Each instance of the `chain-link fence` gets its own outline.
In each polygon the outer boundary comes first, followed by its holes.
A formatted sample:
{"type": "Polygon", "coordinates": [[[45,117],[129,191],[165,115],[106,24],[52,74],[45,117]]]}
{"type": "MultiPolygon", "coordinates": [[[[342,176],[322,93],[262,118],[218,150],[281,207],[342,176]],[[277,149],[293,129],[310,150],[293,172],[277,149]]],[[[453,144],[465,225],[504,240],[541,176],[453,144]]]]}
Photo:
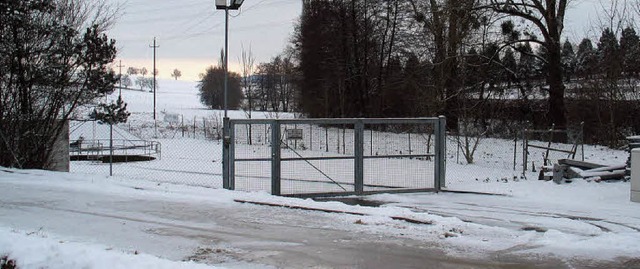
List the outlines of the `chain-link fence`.
{"type": "MultiPolygon", "coordinates": [[[[582,134],[579,127],[572,128],[563,135],[568,139],[566,143],[556,143],[548,130],[528,130],[526,124],[509,133],[501,134],[501,138],[490,138],[477,132],[447,133],[445,143],[438,144],[437,125],[432,121],[418,122],[390,120],[341,120],[235,120],[233,126],[233,141],[231,145],[235,159],[231,164],[234,179],[232,187],[237,190],[266,191],[282,195],[371,193],[416,190],[433,190],[438,187],[435,156],[440,149],[447,166],[441,168],[446,179],[442,187],[447,190],[495,192],[493,183],[538,178],[542,166],[567,158],[583,159],[582,134]],[[274,166],[274,157],[280,165],[274,166]]],[[[111,173],[118,177],[218,188],[223,186],[223,162],[222,119],[218,117],[186,119],[180,115],[156,122],[134,122],[114,126],[112,167],[109,162],[110,149],[109,126],[92,122],[70,122],[71,172],[107,176],[111,173]]]]}
{"type": "Polygon", "coordinates": [[[582,125],[573,126],[566,130],[530,130],[527,122],[515,127],[509,132],[495,133],[481,132],[462,127],[458,133],[448,133],[447,138],[447,169],[445,190],[472,191],[495,193],[497,188],[493,183],[504,183],[525,180],[536,180],[541,176],[540,172],[544,166],[551,166],[561,159],[571,159],[584,160],[582,125]]]}
{"type": "Polygon", "coordinates": [[[109,138],[109,126],[92,121],[71,123],[70,142],[71,163],[70,168],[72,173],[110,176],[111,172],[114,177],[199,186],[218,188],[222,188],[222,162],[221,123],[214,119],[208,118],[201,118],[183,125],[165,121],[154,124],[150,123],[122,124],[113,126],[113,142],[109,138]]]}

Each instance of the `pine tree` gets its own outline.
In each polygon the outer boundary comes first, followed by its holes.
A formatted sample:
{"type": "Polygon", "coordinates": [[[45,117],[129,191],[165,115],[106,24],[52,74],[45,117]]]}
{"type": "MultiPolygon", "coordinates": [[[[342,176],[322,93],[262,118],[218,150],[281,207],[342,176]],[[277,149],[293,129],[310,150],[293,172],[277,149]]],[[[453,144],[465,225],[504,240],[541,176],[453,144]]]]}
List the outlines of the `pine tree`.
{"type": "Polygon", "coordinates": [[[597,59],[596,52],[590,39],[586,38],[580,42],[576,56],[576,72],[578,76],[582,78],[587,79],[591,78],[591,76],[595,74],[598,62],[597,59]]]}
{"type": "Polygon", "coordinates": [[[507,86],[511,88],[511,84],[516,82],[516,78],[517,64],[515,57],[515,55],[512,49],[506,49],[503,57],[502,60],[504,70],[503,73],[503,80],[507,82],[507,86]]]}
{"type": "Polygon", "coordinates": [[[602,73],[608,78],[614,80],[620,77],[622,70],[621,60],[620,55],[620,46],[616,37],[612,30],[606,27],[603,31],[598,43],[597,54],[599,70],[602,73]]]}
{"type": "Polygon", "coordinates": [[[112,166],[113,162],[113,125],[120,123],[125,123],[130,115],[127,111],[127,104],[123,101],[120,95],[115,103],[107,104],[100,104],[96,110],[92,113],[91,117],[96,120],[102,123],[109,124],[110,130],[109,148],[110,150],[109,158],[110,168],[110,176],[114,175],[112,166]]]}
{"type": "Polygon", "coordinates": [[[620,40],[621,53],[623,57],[622,68],[625,76],[630,77],[637,78],[640,73],[640,39],[637,34],[633,27],[628,27],[623,30],[620,40]]]}
{"type": "Polygon", "coordinates": [[[92,113],[91,118],[95,119],[102,123],[111,125],[121,123],[125,123],[130,115],[127,111],[127,104],[123,101],[121,96],[119,96],[115,103],[107,104],[99,104],[97,109],[92,113]]]}
{"type": "Polygon", "coordinates": [[[570,82],[573,75],[574,75],[576,67],[576,55],[574,51],[573,46],[569,41],[568,38],[564,43],[562,49],[562,62],[564,74],[565,78],[567,82],[570,82]]]}

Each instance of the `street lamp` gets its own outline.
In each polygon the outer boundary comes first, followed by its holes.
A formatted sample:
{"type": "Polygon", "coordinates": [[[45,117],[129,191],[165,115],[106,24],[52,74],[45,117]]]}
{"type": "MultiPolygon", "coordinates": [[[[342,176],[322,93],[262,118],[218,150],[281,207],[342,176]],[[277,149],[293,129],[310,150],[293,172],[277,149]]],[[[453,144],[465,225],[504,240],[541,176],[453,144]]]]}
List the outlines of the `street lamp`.
{"type": "Polygon", "coordinates": [[[225,10],[225,38],[224,61],[224,68],[225,72],[224,85],[224,117],[226,118],[228,117],[227,113],[228,107],[228,40],[229,10],[238,10],[244,1],[245,0],[231,0],[229,4],[227,0],[216,0],[216,9],[221,10],[225,10]]]}
{"type": "Polygon", "coordinates": [[[230,145],[231,141],[230,139],[229,120],[227,112],[228,108],[228,40],[229,10],[238,10],[242,4],[244,0],[230,0],[230,4],[227,0],[216,0],[216,9],[221,10],[225,10],[225,38],[224,61],[224,108],[223,131],[223,188],[233,190],[234,186],[230,180],[230,145]]]}

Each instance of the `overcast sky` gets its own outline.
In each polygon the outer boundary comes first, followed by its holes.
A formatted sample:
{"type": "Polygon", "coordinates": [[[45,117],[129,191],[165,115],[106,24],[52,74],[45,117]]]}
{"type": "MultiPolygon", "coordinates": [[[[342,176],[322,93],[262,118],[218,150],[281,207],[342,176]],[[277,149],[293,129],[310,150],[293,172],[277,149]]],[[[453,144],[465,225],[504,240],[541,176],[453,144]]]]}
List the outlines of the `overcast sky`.
{"type": "MultiPolygon", "coordinates": [[[[123,4],[122,15],[110,33],[110,37],[116,39],[119,52],[119,59],[126,68],[130,66],[152,68],[153,51],[150,47],[155,36],[160,47],[157,51],[157,66],[161,77],[169,78],[171,71],[176,68],[182,71],[184,80],[197,80],[199,75],[208,66],[217,64],[220,57],[220,51],[224,45],[224,11],[217,11],[214,4],[216,0],[120,0],[123,4]]],[[[237,70],[242,44],[247,49],[250,45],[257,62],[266,62],[283,50],[290,40],[294,25],[301,12],[301,0],[245,0],[240,11],[230,11],[229,41],[230,47],[230,70],[237,70]]],[[[568,12],[566,22],[565,37],[577,42],[585,36],[593,36],[592,26],[597,25],[597,13],[601,0],[575,0],[568,12]]],[[[605,4],[610,0],[602,0],[605,4]]]]}

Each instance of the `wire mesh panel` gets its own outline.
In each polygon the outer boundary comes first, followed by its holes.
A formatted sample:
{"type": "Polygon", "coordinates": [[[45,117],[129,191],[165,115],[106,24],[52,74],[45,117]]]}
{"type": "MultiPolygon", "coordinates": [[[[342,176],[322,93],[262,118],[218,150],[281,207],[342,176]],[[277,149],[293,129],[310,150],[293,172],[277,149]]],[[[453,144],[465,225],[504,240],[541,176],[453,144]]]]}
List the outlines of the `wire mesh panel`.
{"type": "Polygon", "coordinates": [[[354,177],[355,173],[354,168],[355,157],[354,124],[339,124],[333,125],[318,123],[288,123],[279,124],[281,133],[280,147],[281,165],[281,195],[288,195],[322,193],[351,193],[355,191],[354,177]]]}
{"type": "Polygon", "coordinates": [[[445,119],[429,118],[425,119],[328,119],[264,120],[230,120],[231,134],[229,180],[229,188],[250,191],[266,191],[279,195],[308,196],[357,194],[379,192],[434,190],[438,189],[438,170],[444,174],[443,151],[437,151],[438,144],[443,146],[444,134],[436,134],[445,119]],[[436,165],[440,159],[442,165],[436,165]]]}
{"type": "Polygon", "coordinates": [[[411,189],[435,189],[435,127],[433,123],[395,124],[365,124],[364,139],[364,191],[381,191],[411,189]]]}
{"type": "Polygon", "coordinates": [[[271,146],[272,140],[271,123],[266,122],[261,124],[255,124],[251,123],[245,124],[235,124],[231,126],[232,148],[234,156],[232,164],[234,175],[234,188],[239,190],[250,191],[271,191],[271,159],[272,151],[271,146]]]}

